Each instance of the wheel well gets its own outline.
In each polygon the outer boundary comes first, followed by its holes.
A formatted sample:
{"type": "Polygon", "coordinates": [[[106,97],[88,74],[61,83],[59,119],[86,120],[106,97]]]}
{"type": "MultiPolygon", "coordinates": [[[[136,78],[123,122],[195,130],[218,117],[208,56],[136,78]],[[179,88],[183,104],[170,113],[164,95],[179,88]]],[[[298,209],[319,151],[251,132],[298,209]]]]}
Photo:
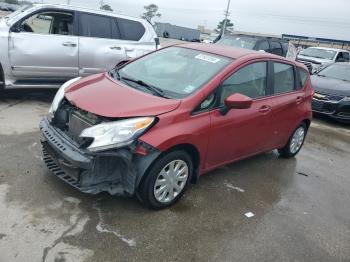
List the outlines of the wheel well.
{"type": "Polygon", "coordinates": [[[190,144],[180,144],[170,148],[166,151],[161,154],[160,156],[161,156],[172,151],[182,150],[187,152],[190,156],[192,158],[193,164],[193,168],[194,172],[191,181],[192,183],[196,183],[198,179],[199,175],[199,169],[200,159],[200,155],[198,150],[194,145],[190,144]]]}
{"type": "Polygon", "coordinates": [[[308,119],[304,119],[306,120],[301,121],[306,124],[308,130],[309,126],[310,128],[311,123],[312,122],[308,119]]]}

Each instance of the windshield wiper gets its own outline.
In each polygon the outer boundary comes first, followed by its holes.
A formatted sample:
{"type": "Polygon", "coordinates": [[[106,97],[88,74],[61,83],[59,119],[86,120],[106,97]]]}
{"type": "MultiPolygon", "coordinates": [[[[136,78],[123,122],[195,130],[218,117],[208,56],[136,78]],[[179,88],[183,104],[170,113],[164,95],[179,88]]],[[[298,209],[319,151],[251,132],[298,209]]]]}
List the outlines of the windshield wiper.
{"type": "Polygon", "coordinates": [[[118,74],[119,76],[119,80],[124,80],[132,82],[137,84],[151,91],[159,96],[166,98],[165,94],[164,96],[164,91],[161,89],[152,85],[145,83],[144,81],[131,78],[127,77],[123,77],[118,74]]]}

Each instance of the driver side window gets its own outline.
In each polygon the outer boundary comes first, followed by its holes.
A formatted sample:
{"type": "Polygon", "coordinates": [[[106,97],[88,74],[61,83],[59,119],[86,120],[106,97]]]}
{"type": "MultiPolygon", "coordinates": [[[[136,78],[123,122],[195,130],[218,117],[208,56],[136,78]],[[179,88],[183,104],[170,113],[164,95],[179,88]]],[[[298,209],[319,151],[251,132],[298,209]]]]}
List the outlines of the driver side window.
{"type": "Polygon", "coordinates": [[[236,72],[230,77],[223,82],[221,86],[220,105],[223,104],[225,99],[231,95],[238,93],[242,94],[254,99],[255,98],[262,97],[266,95],[267,83],[267,62],[258,62],[246,66],[236,72]]]}
{"type": "Polygon", "coordinates": [[[40,34],[48,34],[69,35],[73,35],[73,16],[71,13],[59,12],[41,12],[43,13],[38,13],[24,20],[21,24],[21,31],[26,32],[40,34]]]}

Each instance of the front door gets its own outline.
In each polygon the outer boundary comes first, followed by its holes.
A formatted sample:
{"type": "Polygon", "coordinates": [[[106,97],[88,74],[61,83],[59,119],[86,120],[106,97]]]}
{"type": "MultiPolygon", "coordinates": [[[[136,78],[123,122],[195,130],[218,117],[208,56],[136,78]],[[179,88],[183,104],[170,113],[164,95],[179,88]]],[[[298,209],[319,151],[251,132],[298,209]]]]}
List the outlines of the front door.
{"type": "Polygon", "coordinates": [[[270,134],[270,123],[269,119],[272,108],[269,96],[267,72],[268,66],[267,62],[257,62],[244,66],[223,82],[219,88],[219,104],[223,106],[225,98],[233,94],[238,93],[248,96],[254,99],[251,108],[247,109],[232,109],[226,115],[222,115],[219,108],[211,112],[211,127],[206,164],[206,168],[211,168],[251,155],[262,151],[266,148],[266,144],[270,134]]]}
{"type": "Polygon", "coordinates": [[[74,32],[74,13],[67,11],[46,10],[31,15],[14,26],[18,29],[11,31],[9,41],[9,56],[13,75],[18,79],[22,79],[67,80],[72,78],[78,76],[78,38],[74,32]]]}

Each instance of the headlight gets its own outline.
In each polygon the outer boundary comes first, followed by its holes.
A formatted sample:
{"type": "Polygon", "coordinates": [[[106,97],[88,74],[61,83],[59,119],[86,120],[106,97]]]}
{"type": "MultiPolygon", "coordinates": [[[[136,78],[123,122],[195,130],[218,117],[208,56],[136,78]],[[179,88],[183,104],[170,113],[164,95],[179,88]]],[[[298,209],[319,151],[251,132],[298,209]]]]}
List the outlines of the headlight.
{"type": "Polygon", "coordinates": [[[93,138],[93,142],[87,149],[94,152],[113,148],[117,148],[131,144],[134,140],[142,134],[151,126],[155,119],[154,117],[141,117],[139,118],[135,118],[113,122],[107,123],[103,123],[86,129],[81,132],[80,137],[87,138],[93,138]]]}
{"type": "Polygon", "coordinates": [[[53,116],[64,97],[65,91],[70,85],[77,81],[81,79],[81,77],[77,77],[77,78],[72,79],[64,83],[58,90],[56,94],[50,107],[49,112],[50,117],[54,117],[53,116]]]}

